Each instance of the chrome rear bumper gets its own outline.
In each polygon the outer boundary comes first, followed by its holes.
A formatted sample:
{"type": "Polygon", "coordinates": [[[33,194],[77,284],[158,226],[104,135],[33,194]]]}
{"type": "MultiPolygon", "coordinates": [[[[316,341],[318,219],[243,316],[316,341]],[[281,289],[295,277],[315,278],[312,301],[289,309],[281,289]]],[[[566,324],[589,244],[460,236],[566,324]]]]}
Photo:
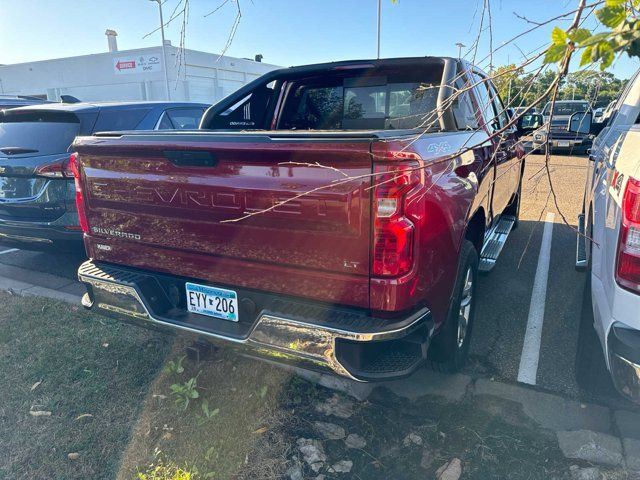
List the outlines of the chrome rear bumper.
{"type": "Polygon", "coordinates": [[[614,384],[617,390],[623,395],[636,403],[640,403],[640,365],[632,362],[621,356],[616,354],[612,354],[610,359],[611,373],[614,384]]]}
{"type": "MultiPolygon", "coordinates": [[[[229,321],[211,319],[212,324],[220,323],[221,330],[204,329],[194,323],[194,314],[182,311],[175,314],[176,308],[157,313],[151,305],[163,291],[155,273],[126,269],[109,265],[97,265],[90,260],[81,265],[78,272],[79,280],[87,286],[87,291],[82,300],[84,307],[144,326],[185,331],[202,336],[215,343],[220,342],[241,348],[247,353],[286,363],[294,363],[307,368],[327,370],[352,379],[364,381],[402,377],[409,374],[419,366],[426,357],[426,352],[433,330],[433,323],[429,309],[423,308],[400,320],[383,319],[324,305],[308,305],[303,302],[276,300],[276,307],[260,308],[246,331],[239,334],[229,334],[229,321]]],[[[178,288],[185,281],[176,277],[178,288]]]]}
{"type": "Polygon", "coordinates": [[[610,329],[607,339],[610,371],[616,389],[623,395],[636,403],[640,403],[640,331],[626,327],[616,321],[610,329]]]}

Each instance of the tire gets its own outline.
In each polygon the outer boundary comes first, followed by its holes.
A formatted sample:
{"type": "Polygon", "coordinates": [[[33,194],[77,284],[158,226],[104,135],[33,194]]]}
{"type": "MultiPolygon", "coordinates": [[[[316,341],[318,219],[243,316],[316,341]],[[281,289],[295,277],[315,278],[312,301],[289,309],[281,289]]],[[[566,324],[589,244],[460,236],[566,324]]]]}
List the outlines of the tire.
{"type": "Polygon", "coordinates": [[[445,373],[453,373],[459,371],[465,364],[468,356],[471,336],[475,314],[476,285],[478,277],[478,254],[473,244],[469,240],[464,240],[460,254],[460,261],[453,292],[453,297],[447,318],[437,334],[432,340],[428,354],[433,369],[445,373]]]}

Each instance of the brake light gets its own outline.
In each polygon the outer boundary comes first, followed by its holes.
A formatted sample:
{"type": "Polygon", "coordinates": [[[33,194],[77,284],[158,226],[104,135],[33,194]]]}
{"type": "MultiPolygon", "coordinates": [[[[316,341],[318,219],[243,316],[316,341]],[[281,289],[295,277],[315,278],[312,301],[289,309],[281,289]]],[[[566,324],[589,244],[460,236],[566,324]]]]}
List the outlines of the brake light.
{"type": "Polygon", "coordinates": [[[69,158],[68,167],[74,177],[76,193],[76,203],[80,226],[83,233],[89,233],[89,224],[87,219],[80,173],[78,162],[78,153],[72,153],[69,158]]]}
{"type": "Polygon", "coordinates": [[[63,160],[42,166],[36,169],[35,174],[39,176],[54,178],[73,178],[74,175],[69,166],[69,159],[63,159],[63,160]]]}
{"type": "Polygon", "coordinates": [[[621,205],[621,221],[617,257],[616,280],[620,286],[640,293],[640,180],[635,179],[630,177],[627,182],[621,205]]]}
{"type": "Polygon", "coordinates": [[[391,162],[382,164],[375,164],[372,182],[374,186],[374,202],[373,211],[374,217],[372,274],[376,276],[395,277],[403,275],[409,272],[413,266],[414,234],[415,230],[414,225],[405,215],[406,199],[407,195],[418,182],[420,177],[416,170],[418,163],[410,162],[391,162]]]}

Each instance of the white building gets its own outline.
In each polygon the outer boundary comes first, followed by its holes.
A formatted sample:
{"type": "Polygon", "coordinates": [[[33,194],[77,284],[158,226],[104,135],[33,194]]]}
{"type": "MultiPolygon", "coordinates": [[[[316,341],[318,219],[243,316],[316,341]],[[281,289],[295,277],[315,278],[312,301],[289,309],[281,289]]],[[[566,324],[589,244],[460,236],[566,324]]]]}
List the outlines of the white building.
{"type": "Polygon", "coordinates": [[[252,60],[225,56],[187,49],[182,51],[166,42],[166,64],[163,60],[162,47],[155,47],[118,51],[115,40],[115,32],[107,30],[110,51],[105,53],[0,66],[0,94],[23,95],[33,95],[56,101],[60,100],[60,95],[71,95],[83,101],[136,100],[167,100],[165,67],[169,86],[169,95],[171,100],[215,103],[247,83],[267,72],[280,67],[252,60]]]}

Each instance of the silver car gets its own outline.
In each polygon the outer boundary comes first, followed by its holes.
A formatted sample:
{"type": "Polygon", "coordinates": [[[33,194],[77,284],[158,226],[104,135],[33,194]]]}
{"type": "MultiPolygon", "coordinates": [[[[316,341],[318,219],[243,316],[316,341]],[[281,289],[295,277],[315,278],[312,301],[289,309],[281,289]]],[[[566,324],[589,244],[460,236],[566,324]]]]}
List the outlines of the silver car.
{"type": "Polygon", "coordinates": [[[595,325],[605,356],[606,362],[616,387],[622,394],[640,403],[640,71],[629,83],[613,108],[611,117],[594,142],[590,157],[588,174],[582,214],[579,219],[579,226],[584,235],[579,235],[577,245],[577,266],[590,272],[590,284],[595,325]]]}

